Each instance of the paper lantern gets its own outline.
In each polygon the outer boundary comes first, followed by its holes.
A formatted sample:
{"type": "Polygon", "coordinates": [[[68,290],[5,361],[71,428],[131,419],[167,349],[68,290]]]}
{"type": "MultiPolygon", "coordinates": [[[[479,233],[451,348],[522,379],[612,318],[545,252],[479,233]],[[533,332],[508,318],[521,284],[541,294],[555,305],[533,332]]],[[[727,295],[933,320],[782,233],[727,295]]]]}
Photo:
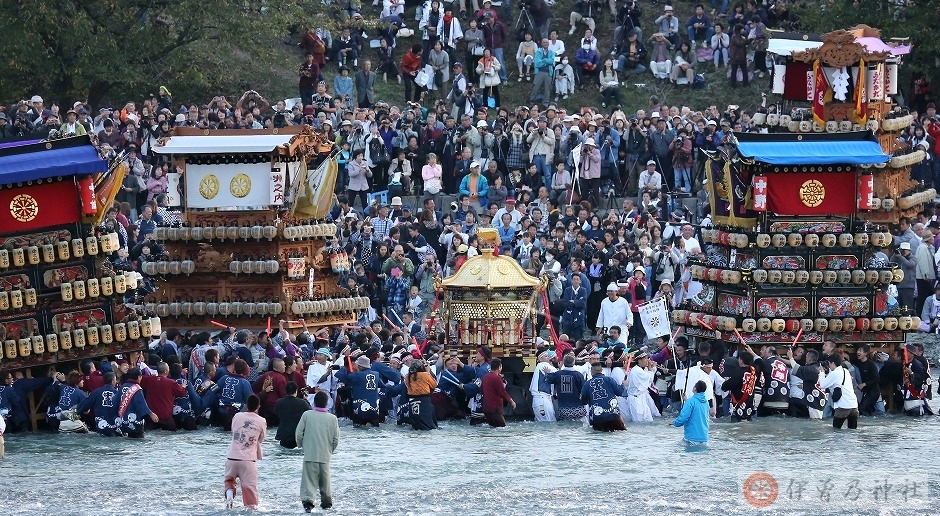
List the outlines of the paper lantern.
{"type": "Polygon", "coordinates": [[[830,248],[835,246],[837,242],[837,237],[833,234],[828,233],[823,235],[821,242],[824,247],[830,248]]]}
{"type": "Polygon", "coordinates": [[[840,122],[839,123],[839,131],[842,132],[848,132],[852,130],[852,122],[849,120],[844,120],[840,122]]]}
{"type": "Polygon", "coordinates": [[[803,241],[804,239],[804,243],[807,247],[814,248],[819,245],[819,235],[812,233],[804,236],[803,241]]]}
{"type": "Polygon", "coordinates": [[[756,242],[758,247],[762,248],[766,248],[770,246],[771,242],[771,238],[769,234],[762,234],[764,233],[756,235],[756,242]]]}
{"type": "Polygon", "coordinates": [[[835,318],[828,321],[828,330],[835,332],[841,332],[843,328],[842,321],[843,320],[835,318]]]}
{"type": "Polygon", "coordinates": [[[793,247],[797,247],[801,245],[803,241],[803,236],[799,233],[790,233],[787,237],[787,242],[789,246],[793,247]]]}
{"type": "Polygon", "coordinates": [[[795,272],[790,270],[785,270],[781,272],[781,283],[786,284],[793,284],[795,281],[795,272]]]}
{"type": "Polygon", "coordinates": [[[12,340],[4,340],[4,354],[7,359],[15,359],[17,356],[17,341],[10,339],[12,340]]]}
{"type": "Polygon", "coordinates": [[[843,331],[854,331],[856,328],[856,320],[850,317],[842,318],[842,323],[843,331]]]}
{"type": "Polygon", "coordinates": [[[771,238],[773,246],[778,248],[782,247],[786,245],[787,239],[786,235],[780,234],[774,234],[771,238]]]}
{"type": "Polygon", "coordinates": [[[127,327],[125,323],[121,322],[122,323],[117,323],[113,326],[114,334],[114,340],[119,343],[122,343],[127,340],[127,327]]]}
{"type": "Polygon", "coordinates": [[[70,350],[72,347],[72,335],[70,331],[62,331],[58,333],[58,338],[61,349],[66,350],[70,350]]]}
{"type": "Polygon", "coordinates": [[[773,332],[779,333],[784,331],[786,323],[783,319],[776,318],[771,321],[771,328],[773,332]]]}
{"type": "Polygon", "coordinates": [[[183,241],[189,241],[191,238],[191,228],[185,226],[180,228],[179,229],[179,239],[183,241]]]}
{"type": "Polygon", "coordinates": [[[886,211],[890,211],[893,210],[896,204],[895,200],[891,198],[884,198],[881,202],[881,208],[886,211]]]}
{"type": "Polygon", "coordinates": [[[907,331],[912,329],[912,325],[913,319],[909,316],[904,316],[899,318],[898,319],[898,327],[900,330],[907,331]]]}
{"type": "Polygon", "coordinates": [[[814,322],[814,327],[815,331],[820,332],[824,332],[828,330],[828,320],[824,318],[817,318],[814,322]]]}
{"type": "Polygon", "coordinates": [[[30,339],[31,346],[33,354],[41,354],[45,352],[45,345],[43,337],[39,335],[33,335],[30,339]]]}
{"type": "Polygon", "coordinates": [[[747,332],[755,332],[757,325],[756,320],[752,318],[747,318],[742,321],[742,329],[747,332]]]}
{"type": "Polygon", "coordinates": [[[51,353],[57,353],[59,350],[58,334],[54,333],[50,333],[45,336],[45,342],[47,350],[51,353]]]}
{"type": "Polygon", "coordinates": [[[101,342],[106,345],[111,345],[114,341],[114,337],[112,327],[111,325],[105,324],[100,327],[100,332],[101,342]]]}
{"type": "Polygon", "coordinates": [[[133,320],[127,323],[128,336],[130,340],[138,340],[141,336],[140,325],[139,321],[133,320]]]}
{"type": "Polygon", "coordinates": [[[896,284],[902,282],[904,278],[904,271],[899,268],[892,270],[892,278],[891,282],[896,284]]]}
{"type": "Polygon", "coordinates": [[[166,230],[166,236],[167,240],[174,241],[179,240],[179,229],[175,227],[167,227],[166,230]]]}
{"type": "Polygon", "coordinates": [[[40,251],[38,246],[28,246],[26,250],[26,256],[27,260],[30,265],[37,265],[41,262],[40,251]]]}
{"type": "Polygon", "coordinates": [[[770,331],[772,323],[770,318],[759,318],[757,321],[757,325],[758,331],[765,332],[770,331]]]}
{"type": "Polygon", "coordinates": [[[884,319],[884,329],[888,331],[895,331],[898,327],[898,319],[895,317],[888,317],[884,319]]]}
{"type": "Polygon", "coordinates": [[[815,270],[811,270],[813,271],[809,271],[809,283],[811,284],[818,285],[823,283],[824,277],[823,271],[815,270]]]}
{"type": "Polygon", "coordinates": [[[42,260],[46,263],[53,263],[56,259],[55,247],[51,244],[43,244],[41,248],[42,260]]]}
{"type": "Polygon", "coordinates": [[[201,241],[204,236],[204,231],[202,227],[197,226],[190,229],[190,239],[193,241],[201,241]]]}
{"type": "Polygon", "coordinates": [[[798,332],[800,328],[800,321],[796,319],[787,319],[786,322],[785,329],[787,332],[794,333],[798,332]]]}
{"type": "Polygon", "coordinates": [[[828,120],[825,127],[827,133],[833,133],[837,132],[839,128],[839,123],[834,120],[828,120]]]}
{"type": "Polygon", "coordinates": [[[767,281],[768,277],[768,272],[764,269],[756,269],[752,271],[752,278],[755,283],[763,283],[767,281]]]}
{"type": "Polygon", "coordinates": [[[80,349],[86,347],[86,341],[85,334],[84,330],[80,329],[76,329],[72,331],[72,337],[73,343],[75,347],[80,349]]]}
{"type": "Polygon", "coordinates": [[[853,284],[860,285],[865,283],[866,275],[866,271],[859,269],[851,271],[851,281],[853,284]]]}
{"type": "Polygon", "coordinates": [[[25,256],[25,252],[23,248],[17,247],[12,250],[12,262],[15,267],[21,267],[25,266],[26,261],[25,256]]]}
{"type": "Polygon", "coordinates": [[[767,278],[769,283],[773,284],[777,284],[781,283],[782,277],[782,271],[775,269],[771,269],[767,271],[767,278]]]}
{"type": "Polygon", "coordinates": [[[69,242],[64,240],[60,240],[55,244],[57,257],[60,261],[65,261],[70,259],[70,249],[69,242]]]}
{"type": "Polygon", "coordinates": [[[86,285],[89,298],[96,298],[100,296],[100,289],[99,280],[96,278],[89,278],[86,285]]]}
{"type": "Polygon", "coordinates": [[[238,228],[237,227],[238,238],[243,239],[241,240],[247,241],[251,236],[251,228],[248,226],[243,226],[238,228]]]}
{"type": "Polygon", "coordinates": [[[841,284],[848,284],[852,282],[852,271],[846,270],[838,270],[837,273],[837,282],[841,284]]]}
{"type": "Polygon", "coordinates": [[[795,280],[797,284],[805,284],[809,282],[810,276],[809,272],[806,270],[799,270],[795,272],[795,280]]]}
{"type": "Polygon", "coordinates": [[[870,320],[870,327],[872,331],[881,331],[884,327],[885,323],[884,319],[880,318],[881,317],[877,317],[870,320]]]}
{"type": "Polygon", "coordinates": [[[854,242],[856,246],[863,247],[867,246],[869,242],[869,238],[868,234],[863,232],[864,233],[856,233],[853,238],[854,238],[854,242]]]}
{"type": "Polygon", "coordinates": [[[226,239],[233,241],[238,239],[239,235],[239,228],[235,226],[230,226],[225,228],[224,234],[226,239]]]}
{"type": "Polygon", "coordinates": [[[839,245],[846,248],[851,247],[854,243],[854,236],[850,233],[844,233],[838,236],[839,245]]]}
{"type": "Polygon", "coordinates": [[[84,280],[77,280],[72,283],[74,296],[75,300],[83,300],[87,297],[86,284],[84,280]]]}
{"type": "Polygon", "coordinates": [[[826,270],[822,271],[823,275],[823,283],[828,284],[833,284],[837,282],[838,276],[836,271],[832,270],[826,270]]]}
{"type": "Polygon", "coordinates": [[[97,346],[100,342],[100,334],[97,326],[91,326],[86,329],[86,336],[87,344],[93,347],[97,346]]]}
{"type": "Polygon", "coordinates": [[[32,353],[31,340],[25,337],[17,340],[18,348],[18,355],[21,357],[29,357],[32,353]]]}

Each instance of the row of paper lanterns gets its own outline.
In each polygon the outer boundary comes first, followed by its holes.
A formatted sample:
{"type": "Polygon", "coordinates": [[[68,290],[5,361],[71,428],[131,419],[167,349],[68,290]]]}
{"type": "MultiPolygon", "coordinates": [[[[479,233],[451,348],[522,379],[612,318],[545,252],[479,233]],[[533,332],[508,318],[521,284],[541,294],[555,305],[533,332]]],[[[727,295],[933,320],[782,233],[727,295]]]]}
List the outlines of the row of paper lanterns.
{"type": "Polygon", "coordinates": [[[113,343],[144,338],[158,337],[162,332],[162,324],[159,317],[145,317],[139,321],[132,320],[125,323],[107,324],[50,333],[44,336],[36,334],[18,339],[9,339],[4,341],[3,352],[6,359],[24,358],[45,353],[57,353],[60,349],[67,351],[73,348],[83,349],[87,346],[109,345],[113,343]]]}

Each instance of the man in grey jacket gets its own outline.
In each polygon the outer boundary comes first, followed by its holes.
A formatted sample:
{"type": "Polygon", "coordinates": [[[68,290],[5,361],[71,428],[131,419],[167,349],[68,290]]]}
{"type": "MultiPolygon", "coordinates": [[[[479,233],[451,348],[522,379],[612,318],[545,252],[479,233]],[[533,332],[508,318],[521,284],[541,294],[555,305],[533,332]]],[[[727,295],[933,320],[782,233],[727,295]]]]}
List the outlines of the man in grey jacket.
{"type": "Polygon", "coordinates": [[[330,458],[339,443],[339,429],[337,417],[327,411],[328,395],[321,390],[314,395],[314,409],[304,413],[297,425],[295,433],[296,441],[304,451],[304,459],[301,478],[300,495],[304,510],[309,513],[314,509],[315,490],[318,489],[320,494],[321,508],[328,509],[332,507],[332,499],[330,477],[330,458]]]}
{"type": "Polygon", "coordinates": [[[372,70],[371,62],[367,60],[363,62],[363,68],[356,73],[354,82],[356,91],[357,105],[360,108],[371,108],[375,103],[375,92],[374,87],[376,79],[376,75],[372,70]]]}

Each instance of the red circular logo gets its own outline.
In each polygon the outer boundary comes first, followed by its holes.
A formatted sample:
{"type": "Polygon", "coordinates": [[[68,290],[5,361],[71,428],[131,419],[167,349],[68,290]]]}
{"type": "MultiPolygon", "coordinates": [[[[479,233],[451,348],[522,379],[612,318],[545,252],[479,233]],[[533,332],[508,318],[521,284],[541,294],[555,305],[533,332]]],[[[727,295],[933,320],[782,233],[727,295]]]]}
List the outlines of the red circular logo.
{"type": "Polygon", "coordinates": [[[763,472],[759,472],[751,475],[745,480],[742,486],[742,490],[745,500],[751,505],[758,508],[763,508],[769,506],[774,503],[778,496],[778,484],[774,477],[767,473],[763,472]]]}

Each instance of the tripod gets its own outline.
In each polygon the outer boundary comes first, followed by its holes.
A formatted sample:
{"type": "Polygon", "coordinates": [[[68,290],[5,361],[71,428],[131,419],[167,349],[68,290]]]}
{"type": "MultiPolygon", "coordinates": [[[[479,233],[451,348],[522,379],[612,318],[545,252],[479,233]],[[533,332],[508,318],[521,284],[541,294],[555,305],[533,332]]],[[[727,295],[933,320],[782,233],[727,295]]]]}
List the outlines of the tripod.
{"type": "MultiPolygon", "coordinates": [[[[520,9],[520,13],[514,26],[515,31],[518,33],[520,29],[525,30],[534,31],[536,28],[534,21],[531,16],[526,6],[523,5],[520,9]]],[[[535,35],[533,32],[533,40],[535,39],[535,35]]]]}

